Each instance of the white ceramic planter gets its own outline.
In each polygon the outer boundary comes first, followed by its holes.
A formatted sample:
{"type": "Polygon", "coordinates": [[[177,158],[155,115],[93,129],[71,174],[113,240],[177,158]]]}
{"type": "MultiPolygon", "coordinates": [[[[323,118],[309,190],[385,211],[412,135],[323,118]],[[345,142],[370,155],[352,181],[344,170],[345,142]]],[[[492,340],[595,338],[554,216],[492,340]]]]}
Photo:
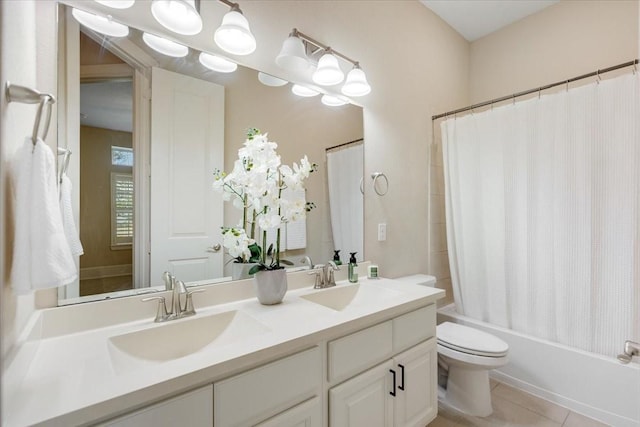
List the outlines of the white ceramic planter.
{"type": "Polygon", "coordinates": [[[236,280],[247,279],[254,276],[249,274],[249,270],[258,263],[232,263],[232,280],[236,280]]]}
{"type": "Polygon", "coordinates": [[[273,305],[281,302],[287,290],[287,274],[285,269],[279,269],[277,270],[263,270],[256,273],[253,278],[254,287],[257,298],[262,305],[273,305]]]}

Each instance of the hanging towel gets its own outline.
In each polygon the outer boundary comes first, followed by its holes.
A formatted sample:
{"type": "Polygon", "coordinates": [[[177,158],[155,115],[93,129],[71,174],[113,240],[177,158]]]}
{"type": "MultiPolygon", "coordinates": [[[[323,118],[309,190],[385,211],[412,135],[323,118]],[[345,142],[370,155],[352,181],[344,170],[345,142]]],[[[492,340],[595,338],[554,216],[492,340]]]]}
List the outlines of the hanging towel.
{"type": "Polygon", "coordinates": [[[42,140],[38,139],[34,147],[31,139],[27,138],[22,147],[18,149],[12,166],[14,190],[15,222],[14,248],[10,282],[16,293],[23,294],[38,289],[67,285],[77,279],[77,270],[64,231],[58,201],[54,156],[50,149],[42,140]]]}
{"type": "Polygon", "coordinates": [[[73,215],[72,205],[71,201],[72,187],[71,181],[64,171],[61,176],[60,185],[60,208],[64,231],[72,255],[79,256],[83,254],[83,248],[79,236],[73,215]]]}

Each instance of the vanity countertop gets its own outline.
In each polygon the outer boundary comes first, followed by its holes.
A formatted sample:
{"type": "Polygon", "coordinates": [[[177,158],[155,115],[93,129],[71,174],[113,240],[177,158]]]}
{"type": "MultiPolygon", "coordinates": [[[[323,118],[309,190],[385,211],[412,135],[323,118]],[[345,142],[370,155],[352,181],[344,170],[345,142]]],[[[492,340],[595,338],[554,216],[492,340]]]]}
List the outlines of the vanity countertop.
{"type": "MultiPolygon", "coordinates": [[[[211,383],[275,359],[312,346],[323,340],[343,335],[432,303],[445,296],[443,290],[387,279],[370,280],[363,279],[356,285],[341,280],[336,287],[318,291],[308,287],[288,290],[281,305],[261,306],[254,297],[211,305],[212,297],[206,298],[207,293],[194,295],[197,316],[157,324],[148,316],[149,308],[144,308],[145,318],[88,329],[70,323],[67,333],[45,335],[43,310],[38,312],[25,333],[29,337],[24,340],[4,373],[5,411],[5,427],[39,424],[66,426],[84,424],[106,419],[129,411],[155,400],[211,383]],[[167,361],[129,360],[113,345],[110,338],[144,329],[159,328],[231,311],[249,321],[253,328],[250,335],[235,339],[231,330],[228,338],[204,347],[186,356],[167,361]],[[350,287],[362,297],[356,298],[341,310],[335,310],[306,299],[304,295],[335,290],[342,287],[346,293],[350,287]]],[[[101,305],[91,306],[81,308],[86,313],[99,312],[101,305]]],[[[134,303],[144,306],[136,298],[134,303]]]]}

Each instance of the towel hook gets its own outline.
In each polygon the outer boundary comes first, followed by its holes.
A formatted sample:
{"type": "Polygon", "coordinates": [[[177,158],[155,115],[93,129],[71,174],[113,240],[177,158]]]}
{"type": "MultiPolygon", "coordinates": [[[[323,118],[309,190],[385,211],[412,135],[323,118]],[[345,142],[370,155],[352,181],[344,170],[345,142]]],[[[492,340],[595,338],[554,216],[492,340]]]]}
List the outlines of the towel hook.
{"type": "Polygon", "coordinates": [[[46,107],[46,119],[44,123],[44,127],[41,139],[45,139],[47,135],[49,129],[53,107],[52,107],[54,100],[50,96],[45,94],[40,102],[34,125],[32,136],[32,140],[35,148],[35,145],[39,136],[39,132],[41,125],[43,111],[46,107]]]}
{"type": "Polygon", "coordinates": [[[387,194],[389,187],[389,183],[388,179],[384,173],[379,172],[375,172],[371,174],[372,181],[372,186],[374,190],[379,196],[383,196],[387,194]],[[380,192],[376,186],[377,181],[380,177],[384,178],[386,184],[386,188],[384,192],[380,192]]]}

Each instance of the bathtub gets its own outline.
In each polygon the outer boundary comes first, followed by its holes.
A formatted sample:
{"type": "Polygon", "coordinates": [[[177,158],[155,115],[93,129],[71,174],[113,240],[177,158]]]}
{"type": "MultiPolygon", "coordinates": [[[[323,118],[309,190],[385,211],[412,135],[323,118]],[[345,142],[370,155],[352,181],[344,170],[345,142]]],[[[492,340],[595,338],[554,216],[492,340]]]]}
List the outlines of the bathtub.
{"type": "MultiPolygon", "coordinates": [[[[572,410],[616,427],[640,427],[640,363],[635,361],[624,366],[615,359],[590,353],[526,335],[457,314],[454,305],[450,304],[438,310],[437,319],[438,323],[448,321],[467,325],[494,334],[509,344],[509,365],[491,372],[491,377],[572,410]]],[[[625,343],[620,343],[621,352],[625,343]]]]}

